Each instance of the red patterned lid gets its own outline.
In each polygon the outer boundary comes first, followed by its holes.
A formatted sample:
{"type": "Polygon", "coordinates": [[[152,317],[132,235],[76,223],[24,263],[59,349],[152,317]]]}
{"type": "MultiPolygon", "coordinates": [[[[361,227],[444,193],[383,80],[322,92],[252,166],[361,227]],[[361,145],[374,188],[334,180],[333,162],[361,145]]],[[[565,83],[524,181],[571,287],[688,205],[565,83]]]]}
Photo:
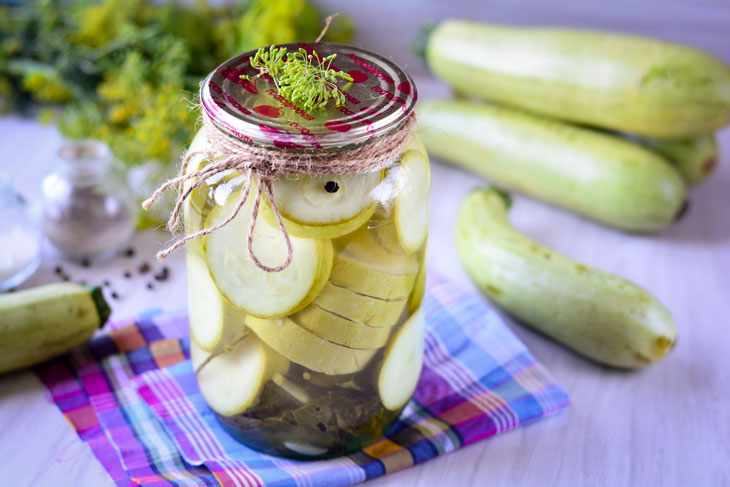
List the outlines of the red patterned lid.
{"type": "Polygon", "coordinates": [[[394,63],[377,54],[351,46],[328,43],[294,43],[279,45],[291,52],[302,48],[310,52],[314,50],[321,58],[337,53],[331,67],[336,70],[348,72],[354,80],[345,94],[345,105],[337,108],[332,100],[325,108],[307,112],[298,107],[278,93],[270,76],[262,76],[254,81],[241,80],[240,74],[255,76],[259,72],[250,66],[250,59],[256,54],[255,50],[243,53],[224,62],[207,77],[201,87],[201,101],[204,112],[221,130],[244,141],[264,146],[296,151],[340,150],[364,144],[397,128],[411,112],[417,99],[417,91],[412,79],[394,63]]]}

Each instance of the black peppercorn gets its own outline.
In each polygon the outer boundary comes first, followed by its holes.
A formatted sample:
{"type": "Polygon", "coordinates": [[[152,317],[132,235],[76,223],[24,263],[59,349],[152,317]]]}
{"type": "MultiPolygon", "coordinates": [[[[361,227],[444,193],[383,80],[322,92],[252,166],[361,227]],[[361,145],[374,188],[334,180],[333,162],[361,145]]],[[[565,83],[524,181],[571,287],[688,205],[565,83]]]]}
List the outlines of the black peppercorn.
{"type": "Polygon", "coordinates": [[[169,276],[169,271],[168,267],[163,267],[159,273],[154,276],[156,280],[161,281],[167,280],[169,276]]]}

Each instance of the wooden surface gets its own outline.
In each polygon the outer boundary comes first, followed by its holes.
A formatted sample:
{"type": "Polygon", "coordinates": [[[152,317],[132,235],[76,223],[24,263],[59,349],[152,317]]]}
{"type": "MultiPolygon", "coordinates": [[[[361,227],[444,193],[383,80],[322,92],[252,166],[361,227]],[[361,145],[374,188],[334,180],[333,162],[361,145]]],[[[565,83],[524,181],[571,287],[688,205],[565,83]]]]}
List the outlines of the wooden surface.
{"type": "MultiPolygon", "coordinates": [[[[531,200],[518,197],[510,216],[517,228],[538,241],[583,262],[624,276],[652,291],[676,317],[679,333],[678,346],[664,362],[640,372],[621,372],[594,365],[505,317],[508,324],[571,394],[573,406],[563,414],[490,439],[419,466],[368,483],[373,486],[545,486],[690,486],[730,486],[730,397],[727,375],[730,370],[730,340],[728,330],[730,299],[730,129],[719,134],[722,156],[714,178],[690,191],[691,211],[678,224],[656,236],[625,235],[531,200]]],[[[447,95],[445,87],[430,79],[403,47],[422,20],[458,16],[520,24],[568,25],[619,30],[685,42],[710,51],[730,62],[730,3],[694,2],[684,4],[613,2],[610,8],[591,2],[579,5],[544,1],[522,2],[348,2],[346,6],[335,0],[319,2],[329,9],[353,14],[360,29],[360,43],[402,62],[416,78],[423,97],[447,95]]],[[[112,483],[89,449],[77,437],[31,373],[23,372],[0,377],[0,486],[108,486],[112,483]]],[[[184,307],[183,262],[177,254],[169,265],[173,269],[171,281],[147,293],[142,279],[125,280],[121,274],[147,258],[168,237],[160,232],[137,235],[138,256],[84,269],[68,266],[74,278],[92,281],[110,278],[122,297],[113,304],[117,319],[153,306],[184,307]]],[[[32,199],[60,138],[54,129],[12,117],[0,118],[0,168],[9,171],[23,192],[32,199]]],[[[484,183],[479,179],[434,161],[431,235],[429,243],[429,266],[471,287],[454,253],[451,225],[460,200],[472,188],[484,183]]],[[[28,285],[53,279],[51,255],[28,285]]]]}

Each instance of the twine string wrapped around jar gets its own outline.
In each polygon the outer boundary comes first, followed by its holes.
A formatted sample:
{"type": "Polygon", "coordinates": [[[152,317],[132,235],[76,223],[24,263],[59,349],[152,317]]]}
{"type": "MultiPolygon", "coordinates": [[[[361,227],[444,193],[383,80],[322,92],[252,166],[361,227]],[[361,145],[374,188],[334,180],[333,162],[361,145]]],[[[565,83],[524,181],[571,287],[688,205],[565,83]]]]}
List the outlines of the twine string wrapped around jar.
{"type": "Polygon", "coordinates": [[[370,142],[351,149],[329,152],[303,152],[269,148],[245,142],[220,130],[207,116],[203,116],[203,128],[209,142],[205,151],[189,151],[184,156],[179,175],[161,185],[143,204],[143,208],[148,209],[171,187],[178,186],[178,194],[175,205],[167,224],[167,229],[178,236],[181,231],[181,215],[183,204],[195,189],[202,185],[209,178],[225,171],[234,170],[247,175],[247,179],[238,201],[231,214],[220,223],[180,237],[169,247],[159,252],[157,258],[162,259],[191,240],[202,237],[226,225],[235,218],[249,197],[254,180],[258,181],[247,237],[248,254],[257,267],[267,272],[280,272],[291,264],[293,251],[292,244],[276,202],[272,183],[280,176],[297,174],[320,175],[343,175],[361,173],[386,168],[394,163],[412,136],[415,124],[415,116],[412,112],[395,130],[370,142]],[[270,204],[287,247],[287,257],[283,263],[274,267],[267,266],[258,259],[253,250],[253,235],[262,196],[266,190],[270,204]],[[192,158],[198,156],[212,162],[200,169],[187,173],[187,167],[192,158]]]}

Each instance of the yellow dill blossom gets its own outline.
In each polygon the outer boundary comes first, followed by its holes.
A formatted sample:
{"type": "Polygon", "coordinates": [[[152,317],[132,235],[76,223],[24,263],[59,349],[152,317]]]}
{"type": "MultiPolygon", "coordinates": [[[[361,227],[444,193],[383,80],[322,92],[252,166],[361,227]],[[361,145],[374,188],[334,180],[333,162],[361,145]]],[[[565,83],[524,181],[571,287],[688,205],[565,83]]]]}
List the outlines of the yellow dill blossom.
{"type": "Polygon", "coordinates": [[[32,96],[34,100],[41,102],[62,103],[71,99],[72,94],[70,90],[63,84],[61,80],[55,77],[47,75],[39,71],[25,73],[27,74],[23,77],[21,86],[24,91],[32,96]]]}

